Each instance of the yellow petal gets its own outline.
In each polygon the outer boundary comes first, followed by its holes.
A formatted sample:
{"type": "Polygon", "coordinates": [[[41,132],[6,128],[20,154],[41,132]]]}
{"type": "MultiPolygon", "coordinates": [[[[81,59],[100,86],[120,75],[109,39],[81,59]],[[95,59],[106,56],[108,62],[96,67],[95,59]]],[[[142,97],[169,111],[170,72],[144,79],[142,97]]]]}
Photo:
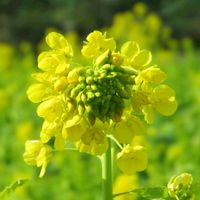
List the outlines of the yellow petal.
{"type": "Polygon", "coordinates": [[[68,74],[67,79],[68,83],[77,83],[80,75],[80,72],[82,68],[78,67],[79,68],[75,68],[71,70],[68,74]]]}
{"type": "Polygon", "coordinates": [[[171,99],[171,100],[175,98],[175,91],[167,85],[161,85],[157,86],[155,89],[154,87],[153,94],[151,95],[155,96],[156,99],[163,100],[167,100],[171,99]]]}
{"type": "Polygon", "coordinates": [[[144,117],[146,118],[144,118],[145,120],[148,124],[152,124],[154,121],[154,110],[152,105],[145,105],[143,108],[142,112],[144,113],[144,117]]]}
{"type": "Polygon", "coordinates": [[[60,50],[62,50],[66,55],[70,57],[73,56],[73,51],[71,46],[67,41],[64,36],[60,34],[55,32],[53,32],[49,33],[46,37],[46,41],[49,47],[53,49],[60,50]]]}
{"type": "Polygon", "coordinates": [[[150,51],[146,50],[143,50],[139,52],[131,61],[131,65],[135,68],[137,69],[141,69],[148,65],[151,61],[152,59],[152,55],[150,51]]]}
{"type": "Polygon", "coordinates": [[[43,123],[42,128],[40,135],[41,140],[43,143],[47,143],[52,137],[58,135],[61,131],[61,125],[57,124],[58,123],[54,122],[51,123],[45,120],[43,123]]]}
{"type": "Polygon", "coordinates": [[[136,83],[137,82],[140,82],[145,81],[156,84],[159,84],[163,82],[166,78],[166,74],[159,68],[153,66],[151,67],[150,67],[146,69],[141,72],[138,78],[136,78],[136,83]],[[137,80],[138,79],[140,78],[143,80],[139,81],[137,80]]]}
{"type": "Polygon", "coordinates": [[[96,47],[92,47],[91,45],[84,45],[81,51],[82,55],[89,58],[97,57],[98,56],[98,52],[96,47]]]}
{"type": "Polygon", "coordinates": [[[52,122],[56,120],[58,118],[60,118],[63,111],[62,102],[59,98],[53,98],[48,100],[47,100],[43,102],[38,106],[37,111],[38,116],[45,118],[48,122],[52,122]]]}
{"type": "Polygon", "coordinates": [[[43,145],[43,146],[40,151],[37,157],[36,158],[37,167],[42,167],[40,173],[39,177],[40,177],[44,176],[46,169],[48,163],[50,158],[51,158],[52,154],[52,148],[48,145],[43,145]]]}
{"type": "Polygon", "coordinates": [[[120,169],[123,173],[131,175],[137,171],[142,171],[146,169],[148,161],[148,159],[146,151],[143,146],[136,146],[134,147],[130,145],[126,145],[123,150],[119,153],[118,152],[117,159],[117,163],[120,169]]]}
{"type": "Polygon", "coordinates": [[[161,85],[154,88],[152,96],[152,98],[155,102],[154,101],[154,105],[157,111],[161,113],[161,114],[165,116],[169,116],[173,114],[176,111],[177,107],[177,103],[175,98],[175,94],[174,90],[169,87],[170,86],[165,85],[161,85]]]}
{"type": "Polygon", "coordinates": [[[129,42],[124,43],[121,48],[121,53],[122,55],[131,59],[132,58],[138,54],[140,50],[139,46],[136,42],[132,41],[127,41],[129,42]]]}
{"type": "Polygon", "coordinates": [[[61,131],[58,135],[57,133],[57,136],[56,136],[54,145],[55,149],[60,151],[64,149],[65,145],[65,139],[63,137],[61,131]]]}
{"type": "Polygon", "coordinates": [[[42,145],[41,141],[37,140],[28,140],[27,142],[26,140],[25,147],[25,153],[23,155],[24,161],[29,165],[36,165],[36,157],[38,156],[39,152],[42,147],[42,145]]]}
{"type": "Polygon", "coordinates": [[[155,107],[157,111],[161,113],[161,114],[165,116],[169,116],[173,114],[174,114],[177,109],[177,104],[176,100],[172,100],[172,101],[169,100],[167,101],[168,100],[160,102],[155,103],[155,107]]]}
{"type": "Polygon", "coordinates": [[[30,100],[35,103],[38,103],[42,101],[46,98],[51,94],[52,90],[45,85],[44,84],[36,83],[37,84],[33,84],[28,88],[27,93],[27,95],[30,100]]]}
{"type": "Polygon", "coordinates": [[[55,57],[51,56],[47,56],[49,57],[45,57],[38,62],[38,67],[44,71],[49,71],[55,69],[55,67],[59,64],[59,60],[54,56],[55,57]]]}
{"type": "Polygon", "coordinates": [[[86,130],[86,126],[84,122],[83,121],[81,122],[77,123],[79,124],[75,124],[72,126],[68,127],[68,124],[65,124],[63,128],[62,133],[63,137],[67,140],[74,141],[72,142],[78,141],[86,130]]]}
{"type": "Polygon", "coordinates": [[[144,125],[140,119],[134,116],[128,116],[124,119],[122,119],[122,121],[116,124],[115,128],[113,132],[113,134],[119,142],[126,144],[131,142],[134,136],[142,135],[144,133],[145,129],[144,125]]]}
{"type": "Polygon", "coordinates": [[[87,39],[87,41],[94,43],[101,43],[103,39],[103,37],[102,32],[98,31],[94,31],[88,35],[86,39],[87,39]]]}

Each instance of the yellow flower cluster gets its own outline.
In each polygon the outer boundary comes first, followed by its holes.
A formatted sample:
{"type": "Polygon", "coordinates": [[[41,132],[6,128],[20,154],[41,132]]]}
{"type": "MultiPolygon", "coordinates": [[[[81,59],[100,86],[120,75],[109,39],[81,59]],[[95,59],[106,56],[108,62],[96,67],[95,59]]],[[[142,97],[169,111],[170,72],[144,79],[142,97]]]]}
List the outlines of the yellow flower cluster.
{"type": "MultiPolygon", "coordinates": [[[[73,143],[76,148],[82,152],[86,152],[96,155],[100,155],[106,152],[108,147],[107,137],[112,137],[124,146],[118,157],[118,164],[123,172],[130,174],[136,171],[144,170],[147,164],[147,154],[145,150],[142,146],[130,146],[134,136],[141,135],[146,131],[142,120],[142,116],[147,123],[152,123],[154,119],[154,113],[157,111],[162,114],[168,116],[174,113],[177,106],[175,98],[175,92],[168,86],[162,83],[166,77],[165,73],[160,70],[157,66],[150,66],[152,56],[150,51],[141,49],[137,43],[133,41],[129,41],[123,44],[119,51],[117,49],[115,40],[98,31],[94,31],[87,36],[86,41],[81,51],[83,57],[91,63],[87,65],[75,62],[72,48],[64,36],[55,32],[49,33],[46,38],[46,41],[51,50],[41,53],[38,58],[38,68],[43,71],[32,75],[39,83],[32,84],[28,89],[27,94],[30,100],[35,103],[40,103],[37,109],[37,114],[44,119],[40,136],[41,140],[39,144],[45,146],[51,144],[52,148],[62,150],[68,142],[73,143]]],[[[27,164],[37,164],[37,166],[46,166],[46,162],[48,161],[46,152],[40,155],[40,151],[36,150],[33,154],[34,159],[43,156],[43,164],[38,164],[38,160],[27,164]]],[[[33,155],[28,152],[31,145],[27,145],[25,156],[25,161],[28,161],[28,157],[33,155]]]]}
{"type": "Polygon", "coordinates": [[[156,13],[152,12],[149,11],[147,5],[141,2],[134,4],[133,9],[129,11],[118,13],[114,16],[113,21],[111,26],[108,30],[108,34],[113,36],[119,43],[129,40],[140,41],[140,45],[143,47],[150,48],[155,50],[160,47],[159,40],[160,40],[165,43],[171,38],[170,37],[169,28],[165,27],[162,23],[162,19],[156,13]]]}
{"type": "Polygon", "coordinates": [[[192,188],[193,178],[191,174],[187,173],[183,173],[177,176],[172,177],[169,182],[167,186],[168,190],[168,192],[169,196],[175,198],[177,200],[194,200],[195,198],[195,197],[192,193],[192,188]]]}

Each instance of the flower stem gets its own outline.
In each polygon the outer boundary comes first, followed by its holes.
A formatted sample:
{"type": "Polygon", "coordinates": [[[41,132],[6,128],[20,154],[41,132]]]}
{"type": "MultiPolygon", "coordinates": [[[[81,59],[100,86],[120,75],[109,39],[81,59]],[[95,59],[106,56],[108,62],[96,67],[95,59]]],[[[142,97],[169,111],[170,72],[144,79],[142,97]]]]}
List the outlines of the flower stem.
{"type": "Polygon", "coordinates": [[[109,145],[107,152],[104,154],[103,155],[101,159],[102,169],[102,174],[103,196],[103,200],[111,200],[113,199],[112,188],[112,164],[111,147],[111,141],[108,137],[109,145]]]}

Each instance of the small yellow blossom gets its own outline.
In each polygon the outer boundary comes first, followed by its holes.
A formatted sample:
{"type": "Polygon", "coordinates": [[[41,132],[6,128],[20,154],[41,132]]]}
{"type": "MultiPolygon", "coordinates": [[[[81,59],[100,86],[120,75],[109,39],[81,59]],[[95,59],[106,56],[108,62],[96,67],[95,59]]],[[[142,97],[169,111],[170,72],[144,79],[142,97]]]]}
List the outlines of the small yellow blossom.
{"type": "Polygon", "coordinates": [[[63,111],[63,107],[61,99],[57,97],[53,98],[52,98],[45,101],[41,103],[38,107],[37,112],[38,116],[45,118],[47,121],[52,122],[61,117],[63,111]]]}
{"type": "Polygon", "coordinates": [[[166,74],[162,71],[161,70],[161,69],[155,66],[151,66],[153,67],[150,67],[142,71],[139,74],[136,78],[136,84],[139,85],[144,84],[142,85],[151,84],[159,84],[163,82],[166,78],[166,74]]]}
{"type": "Polygon", "coordinates": [[[121,121],[115,125],[113,132],[114,137],[121,143],[122,143],[126,144],[131,142],[134,137],[134,136],[138,136],[144,134],[145,130],[145,128],[143,122],[138,118],[134,116],[129,114],[130,115],[123,116],[121,121]]]}
{"type": "Polygon", "coordinates": [[[42,143],[41,141],[37,140],[33,140],[31,141],[27,141],[25,145],[25,152],[23,156],[25,161],[28,165],[35,165],[38,167],[42,167],[41,170],[40,175],[38,176],[42,177],[44,174],[45,173],[48,162],[51,156],[52,148],[48,145],[42,143]]]}
{"type": "Polygon", "coordinates": [[[80,140],[81,137],[86,130],[87,125],[86,124],[83,120],[79,123],[69,127],[65,125],[63,126],[62,133],[63,137],[67,140],[75,142],[76,141],[80,140]]]}
{"type": "Polygon", "coordinates": [[[62,130],[62,126],[58,123],[54,122],[56,121],[52,122],[48,122],[46,119],[43,123],[41,132],[40,133],[40,138],[43,143],[47,143],[53,136],[57,136],[61,131],[62,130]]]}
{"type": "Polygon", "coordinates": [[[117,159],[117,163],[120,169],[124,173],[130,175],[136,172],[137,171],[139,172],[145,170],[147,166],[148,160],[147,153],[144,147],[140,146],[131,146],[129,143],[128,146],[127,144],[119,154],[118,152],[117,159]]]}
{"type": "Polygon", "coordinates": [[[108,142],[106,137],[103,131],[97,127],[93,127],[86,129],[86,130],[82,136],[80,141],[78,143],[77,141],[76,147],[82,152],[86,152],[90,153],[94,155],[100,155],[106,152],[108,147],[108,142]]]}
{"type": "Polygon", "coordinates": [[[115,41],[113,38],[108,38],[107,40],[105,33],[104,35],[99,31],[95,31],[91,33],[86,37],[87,41],[85,45],[83,47],[81,51],[84,56],[87,57],[92,58],[96,58],[107,50],[109,50],[108,49],[112,51],[115,50],[116,46],[115,41]]]}
{"type": "Polygon", "coordinates": [[[56,32],[52,32],[48,34],[46,38],[46,41],[49,47],[56,50],[60,50],[64,52],[67,56],[72,57],[73,55],[73,51],[71,46],[65,38],[64,36],[56,32]]]}

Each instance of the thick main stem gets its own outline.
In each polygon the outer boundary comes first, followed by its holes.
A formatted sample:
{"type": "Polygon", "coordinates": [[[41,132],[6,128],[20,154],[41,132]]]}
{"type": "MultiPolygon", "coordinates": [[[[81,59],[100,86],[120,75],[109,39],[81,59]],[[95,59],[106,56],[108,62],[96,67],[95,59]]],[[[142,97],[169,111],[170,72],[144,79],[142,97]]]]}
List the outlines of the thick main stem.
{"type": "Polygon", "coordinates": [[[110,138],[108,138],[109,142],[109,146],[107,152],[104,154],[103,155],[101,160],[102,166],[102,177],[103,193],[103,200],[111,200],[113,199],[112,188],[112,162],[111,147],[111,143],[110,138]]]}

